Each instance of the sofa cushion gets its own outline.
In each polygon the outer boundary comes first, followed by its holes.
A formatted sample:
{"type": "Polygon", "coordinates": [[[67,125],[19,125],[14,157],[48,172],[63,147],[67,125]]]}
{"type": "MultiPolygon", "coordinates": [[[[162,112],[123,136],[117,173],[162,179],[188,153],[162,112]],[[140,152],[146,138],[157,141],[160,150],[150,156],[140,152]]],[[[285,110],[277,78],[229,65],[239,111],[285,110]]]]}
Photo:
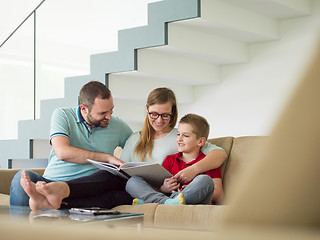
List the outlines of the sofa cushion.
{"type": "Polygon", "coordinates": [[[9,195],[0,193],[0,205],[5,205],[9,206],[10,204],[10,197],[9,195]]]}
{"type": "MultiPolygon", "coordinates": [[[[1,174],[0,189],[0,193],[6,194],[10,194],[10,190],[11,182],[16,173],[22,169],[1,169],[1,174]]],[[[36,172],[42,175],[44,172],[44,168],[39,168],[37,169],[31,169],[31,170],[36,172]]]]}
{"type": "Polygon", "coordinates": [[[1,174],[0,189],[0,193],[6,194],[10,194],[10,187],[12,179],[14,176],[19,170],[13,169],[1,169],[1,174]]]}
{"type": "Polygon", "coordinates": [[[223,185],[225,193],[226,198],[228,194],[229,187],[234,185],[238,181],[241,176],[240,175],[244,174],[248,169],[252,167],[256,161],[252,155],[262,147],[263,147],[268,137],[264,136],[250,136],[248,137],[242,137],[234,138],[232,148],[229,157],[228,161],[226,163],[225,170],[225,174],[223,180],[223,185]]]}
{"type": "MultiPolygon", "coordinates": [[[[226,151],[227,155],[229,157],[233,142],[234,137],[219,137],[221,138],[216,138],[208,139],[209,142],[223,148],[226,151]]],[[[225,162],[224,162],[220,168],[221,170],[221,175],[223,179],[225,172],[225,170],[228,160],[228,158],[227,158],[225,162]]]]}

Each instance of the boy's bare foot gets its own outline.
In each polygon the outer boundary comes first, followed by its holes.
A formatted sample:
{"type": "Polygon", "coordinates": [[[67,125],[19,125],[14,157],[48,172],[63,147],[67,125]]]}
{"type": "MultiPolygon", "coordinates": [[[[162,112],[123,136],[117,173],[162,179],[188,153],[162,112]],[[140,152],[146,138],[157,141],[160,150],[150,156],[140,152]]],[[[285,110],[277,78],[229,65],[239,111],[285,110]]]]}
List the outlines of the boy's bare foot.
{"type": "Polygon", "coordinates": [[[51,204],[48,202],[47,198],[36,190],[36,184],[31,181],[25,170],[24,170],[21,175],[20,183],[22,187],[26,193],[30,198],[29,201],[29,205],[32,210],[37,210],[47,208],[52,208],[51,204]]]}
{"type": "Polygon", "coordinates": [[[36,188],[37,192],[42,194],[42,195],[46,197],[47,200],[51,206],[52,209],[59,209],[63,199],[69,196],[70,192],[69,186],[64,182],[52,182],[48,183],[41,181],[40,181],[36,183],[36,188]]]}

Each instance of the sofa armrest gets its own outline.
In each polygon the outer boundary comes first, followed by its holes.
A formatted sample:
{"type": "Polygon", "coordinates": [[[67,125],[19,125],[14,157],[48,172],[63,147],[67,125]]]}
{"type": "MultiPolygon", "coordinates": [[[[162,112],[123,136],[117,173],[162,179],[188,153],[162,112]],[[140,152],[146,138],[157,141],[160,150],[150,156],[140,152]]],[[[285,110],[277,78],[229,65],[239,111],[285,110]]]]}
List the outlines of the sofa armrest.
{"type": "MultiPolygon", "coordinates": [[[[11,182],[16,173],[21,169],[0,169],[0,193],[5,194],[10,194],[10,190],[11,182]]],[[[42,175],[45,169],[43,168],[39,168],[37,169],[31,169],[31,170],[36,172],[42,175]]]]}

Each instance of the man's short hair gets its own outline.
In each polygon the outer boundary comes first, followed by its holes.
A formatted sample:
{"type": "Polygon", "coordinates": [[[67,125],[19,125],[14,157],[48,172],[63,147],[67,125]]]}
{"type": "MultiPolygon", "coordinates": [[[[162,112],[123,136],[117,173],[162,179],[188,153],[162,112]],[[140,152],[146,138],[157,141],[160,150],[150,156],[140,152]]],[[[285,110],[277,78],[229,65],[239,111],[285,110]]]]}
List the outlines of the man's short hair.
{"type": "Polygon", "coordinates": [[[186,115],[180,119],[179,123],[184,123],[189,124],[191,125],[193,129],[193,133],[195,133],[197,138],[205,137],[207,139],[209,134],[210,128],[210,127],[206,119],[203,117],[196,114],[188,114],[186,115]]]}
{"type": "Polygon", "coordinates": [[[94,101],[97,97],[103,99],[110,99],[111,95],[111,91],[107,88],[107,86],[100,82],[96,81],[90,81],[81,88],[79,96],[79,104],[82,104],[88,107],[89,111],[90,111],[94,102],[94,101]]]}

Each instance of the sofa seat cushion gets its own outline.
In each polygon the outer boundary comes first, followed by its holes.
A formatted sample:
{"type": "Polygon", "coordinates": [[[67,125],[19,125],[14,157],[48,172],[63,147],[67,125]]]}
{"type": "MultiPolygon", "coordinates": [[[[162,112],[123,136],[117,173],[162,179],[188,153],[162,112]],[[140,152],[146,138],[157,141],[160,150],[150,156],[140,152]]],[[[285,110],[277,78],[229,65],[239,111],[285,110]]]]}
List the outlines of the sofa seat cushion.
{"type": "Polygon", "coordinates": [[[205,230],[213,230],[218,229],[220,223],[222,218],[228,207],[220,205],[180,205],[159,205],[156,210],[155,214],[154,225],[155,227],[168,228],[182,229],[205,230]]]}
{"type": "Polygon", "coordinates": [[[146,203],[148,204],[134,205],[121,205],[114,208],[112,209],[117,210],[122,212],[139,213],[143,213],[144,215],[144,226],[153,226],[154,222],[156,208],[157,208],[159,204],[157,203],[146,203]]]}

